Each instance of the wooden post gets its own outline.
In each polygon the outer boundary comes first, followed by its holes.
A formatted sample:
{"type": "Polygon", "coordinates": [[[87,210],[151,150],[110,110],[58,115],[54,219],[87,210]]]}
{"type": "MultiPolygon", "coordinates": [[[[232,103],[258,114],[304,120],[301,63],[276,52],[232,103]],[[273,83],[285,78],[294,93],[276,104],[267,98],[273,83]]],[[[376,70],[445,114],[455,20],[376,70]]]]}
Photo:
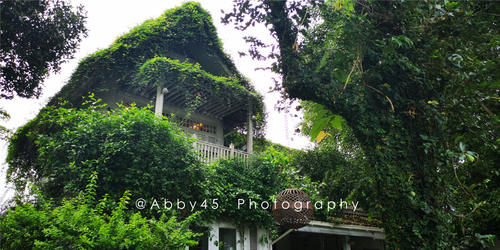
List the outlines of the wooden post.
{"type": "Polygon", "coordinates": [[[252,154],[253,152],[253,127],[252,112],[252,108],[251,103],[249,103],[248,114],[248,118],[247,137],[247,153],[252,154]]]}

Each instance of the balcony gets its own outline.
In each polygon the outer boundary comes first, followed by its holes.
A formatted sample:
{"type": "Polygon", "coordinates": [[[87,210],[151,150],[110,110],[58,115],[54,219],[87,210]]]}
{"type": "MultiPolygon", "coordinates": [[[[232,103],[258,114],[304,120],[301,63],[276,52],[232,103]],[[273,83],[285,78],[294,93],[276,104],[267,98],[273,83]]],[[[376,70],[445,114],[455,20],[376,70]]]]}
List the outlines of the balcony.
{"type": "Polygon", "coordinates": [[[194,151],[198,153],[198,157],[200,161],[207,163],[211,163],[216,161],[220,159],[237,159],[242,160],[246,162],[250,154],[250,153],[235,149],[233,143],[228,147],[200,140],[193,142],[194,151]]]}

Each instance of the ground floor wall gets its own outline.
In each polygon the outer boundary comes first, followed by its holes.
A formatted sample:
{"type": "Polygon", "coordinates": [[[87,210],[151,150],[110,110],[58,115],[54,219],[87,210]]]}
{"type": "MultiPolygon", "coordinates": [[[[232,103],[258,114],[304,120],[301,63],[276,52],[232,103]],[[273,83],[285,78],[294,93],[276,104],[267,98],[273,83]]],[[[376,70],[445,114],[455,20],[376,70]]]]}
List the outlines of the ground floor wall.
{"type": "Polygon", "coordinates": [[[207,233],[201,238],[198,246],[187,248],[190,250],[218,250],[220,249],[225,250],[271,250],[271,240],[269,232],[267,230],[249,225],[243,226],[238,226],[230,222],[224,221],[217,221],[206,226],[208,227],[207,233]]]}

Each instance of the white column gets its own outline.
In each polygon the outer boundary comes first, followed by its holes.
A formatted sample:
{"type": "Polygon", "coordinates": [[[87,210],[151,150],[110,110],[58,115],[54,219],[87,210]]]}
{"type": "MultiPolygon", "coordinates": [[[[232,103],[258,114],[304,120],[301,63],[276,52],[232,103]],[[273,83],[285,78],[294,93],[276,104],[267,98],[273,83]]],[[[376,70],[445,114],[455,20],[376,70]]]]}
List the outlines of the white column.
{"type": "Polygon", "coordinates": [[[236,230],[236,249],[234,250],[244,250],[244,236],[243,234],[243,238],[242,240],[242,235],[243,233],[244,235],[244,231],[239,231],[241,230],[245,230],[241,227],[237,227],[236,230]]]}
{"type": "Polygon", "coordinates": [[[252,114],[252,110],[251,103],[249,105],[248,114],[248,118],[247,137],[247,153],[252,154],[253,152],[253,127],[252,114]]]}
{"type": "Polygon", "coordinates": [[[231,143],[229,147],[230,149],[230,159],[233,159],[235,155],[235,148],[233,143],[231,143]]]}
{"type": "Polygon", "coordinates": [[[261,228],[258,228],[257,231],[257,237],[258,241],[257,250],[270,250],[272,249],[271,240],[269,236],[269,232],[265,229],[261,228]],[[260,240],[260,239],[265,239],[262,243],[260,240]]]}
{"type": "Polygon", "coordinates": [[[210,225],[210,231],[208,248],[210,250],[219,250],[219,248],[216,242],[219,242],[219,227],[218,223],[214,223],[210,225]]]}
{"type": "Polygon", "coordinates": [[[155,115],[160,117],[161,116],[163,112],[164,96],[162,92],[162,88],[161,87],[157,87],[156,96],[155,111],[155,115]]]}
{"type": "Polygon", "coordinates": [[[243,248],[243,250],[249,250],[250,248],[250,228],[248,226],[244,226],[242,230],[244,230],[243,248]]]}
{"type": "Polygon", "coordinates": [[[169,92],[167,88],[157,87],[156,96],[155,111],[155,115],[159,117],[161,117],[163,113],[164,99],[164,95],[169,92]]]}

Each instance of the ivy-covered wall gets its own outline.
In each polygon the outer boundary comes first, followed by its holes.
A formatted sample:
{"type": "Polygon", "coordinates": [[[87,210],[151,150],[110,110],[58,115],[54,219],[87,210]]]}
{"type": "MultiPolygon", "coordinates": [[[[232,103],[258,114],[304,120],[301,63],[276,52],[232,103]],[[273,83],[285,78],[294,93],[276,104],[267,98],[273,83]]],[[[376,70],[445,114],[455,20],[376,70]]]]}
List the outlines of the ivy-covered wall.
{"type": "MultiPolygon", "coordinates": [[[[216,30],[209,13],[197,3],[187,2],[181,6],[168,10],[158,18],[148,20],[120,37],[107,48],[96,52],[88,56],[81,61],[65,87],[50,101],[49,105],[57,105],[60,99],[68,101],[71,105],[78,106],[81,102],[83,96],[87,96],[89,92],[95,93],[96,97],[101,97],[121,91],[132,93],[150,100],[154,100],[155,96],[152,88],[167,81],[174,82],[178,88],[186,90],[186,99],[196,100],[195,92],[188,92],[193,86],[205,90],[210,94],[219,96],[223,99],[234,99],[243,102],[252,102],[256,113],[261,113],[263,109],[262,98],[238,71],[228,55],[223,52],[221,40],[217,37],[216,30]]],[[[227,121],[235,121],[232,126],[241,125],[246,120],[243,112],[231,117],[227,121]]]]}

